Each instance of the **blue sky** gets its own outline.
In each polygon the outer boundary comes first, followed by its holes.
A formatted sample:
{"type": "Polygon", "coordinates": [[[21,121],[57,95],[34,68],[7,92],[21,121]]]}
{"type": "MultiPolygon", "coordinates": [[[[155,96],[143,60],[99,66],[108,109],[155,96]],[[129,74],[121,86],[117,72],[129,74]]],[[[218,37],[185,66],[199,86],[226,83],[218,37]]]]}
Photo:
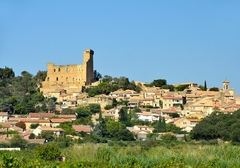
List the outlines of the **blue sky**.
{"type": "Polygon", "coordinates": [[[3,1],[0,4],[0,68],[11,67],[18,76],[25,70],[34,75],[40,70],[47,70],[46,63],[53,62],[57,65],[62,64],[81,64],[84,50],[90,48],[94,50],[94,68],[103,75],[109,75],[115,77],[125,76],[131,80],[149,82],[155,79],[166,79],[169,84],[188,82],[195,82],[202,85],[206,79],[208,87],[222,87],[222,83],[225,78],[230,81],[230,86],[234,88],[236,93],[240,93],[240,80],[238,76],[240,60],[240,0],[234,0],[198,0],[193,1],[187,0],[156,0],[146,1],[142,0],[102,1],[93,1],[73,0],[69,1],[51,0],[34,1],[30,0],[3,1]]]}

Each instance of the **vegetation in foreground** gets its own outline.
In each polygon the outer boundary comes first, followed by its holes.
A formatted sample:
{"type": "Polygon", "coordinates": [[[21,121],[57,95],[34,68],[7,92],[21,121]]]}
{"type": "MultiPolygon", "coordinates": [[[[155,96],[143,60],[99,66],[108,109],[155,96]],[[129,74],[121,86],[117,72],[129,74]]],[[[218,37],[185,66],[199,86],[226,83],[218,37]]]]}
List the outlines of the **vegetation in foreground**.
{"type": "Polygon", "coordinates": [[[61,154],[66,157],[66,161],[64,162],[48,160],[44,160],[38,155],[39,149],[36,150],[11,152],[9,151],[1,151],[1,158],[0,163],[1,167],[150,167],[194,167],[240,167],[240,147],[228,144],[223,144],[207,145],[203,142],[199,144],[191,144],[182,142],[156,141],[149,140],[141,142],[138,144],[130,142],[127,146],[120,146],[119,142],[111,146],[104,144],[93,144],[91,143],[79,145],[74,145],[69,148],[62,149],[61,154]]]}

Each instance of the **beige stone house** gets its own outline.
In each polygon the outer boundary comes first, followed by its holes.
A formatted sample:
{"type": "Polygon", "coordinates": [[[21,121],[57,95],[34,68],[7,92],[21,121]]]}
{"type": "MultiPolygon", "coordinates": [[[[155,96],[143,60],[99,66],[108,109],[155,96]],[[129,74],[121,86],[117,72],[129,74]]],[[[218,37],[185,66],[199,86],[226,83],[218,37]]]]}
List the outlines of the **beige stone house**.
{"type": "Polygon", "coordinates": [[[182,128],[183,130],[189,131],[198,124],[201,120],[199,119],[181,118],[176,118],[171,122],[174,124],[178,127],[182,128]],[[187,127],[187,130],[186,129],[187,127]]]}
{"type": "Polygon", "coordinates": [[[183,104],[183,100],[182,96],[173,96],[175,95],[170,96],[166,95],[168,96],[163,96],[162,99],[163,107],[161,108],[166,109],[167,109],[174,106],[174,104],[183,104]]]}
{"type": "Polygon", "coordinates": [[[52,113],[29,113],[28,118],[33,119],[47,119],[51,118],[56,114],[52,113]]]}
{"type": "Polygon", "coordinates": [[[50,119],[50,126],[53,128],[58,126],[62,123],[66,123],[67,122],[71,123],[73,121],[70,119],[66,119],[56,118],[52,118],[54,119],[50,119]]]}
{"type": "Polygon", "coordinates": [[[72,125],[72,128],[78,133],[83,132],[89,135],[91,133],[92,129],[90,125],[72,125]]]}
{"type": "Polygon", "coordinates": [[[18,121],[21,121],[25,123],[26,125],[26,129],[30,129],[31,125],[34,124],[38,124],[42,126],[50,126],[50,120],[48,119],[32,119],[26,118],[22,118],[18,121]]]}
{"type": "Polygon", "coordinates": [[[0,112],[0,122],[7,122],[8,120],[8,112],[0,112]]]}
{"type": "Polygon", "coordinates": [[[145,125],[136,125],[132,127],[127,127],[127,129],[131,131],[136,136],[134,137],[138,140],[145,140],[147,138],[147,134],[152,133],[154,129],[155,128],[151,128],[145,125]]]}
{"type": "Polygon", "coordinates": [[[40,135],[43,131],[49,131],[53,132],[56,137],[57,137],[64,133],[64,130],[60,128],[53,128],[49,126],[38,126],[37,128],[33,130],[33,132],[36,136],[40,135]]]}

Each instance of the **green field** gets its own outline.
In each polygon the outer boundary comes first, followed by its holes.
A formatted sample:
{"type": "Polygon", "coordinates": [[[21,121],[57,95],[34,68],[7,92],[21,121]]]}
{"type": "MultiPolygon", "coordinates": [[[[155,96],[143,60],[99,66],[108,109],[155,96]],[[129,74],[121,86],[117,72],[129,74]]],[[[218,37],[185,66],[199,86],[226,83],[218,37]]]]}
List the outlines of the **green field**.
{"type": "Polygon", "coordinates": [[[153,148],[151,142],[142,142],[144,143],[130,144],[124,147],[117,144],[113,146],[109,146],[106,144],[84,144],[78,145],[76,144],[68,148],[62,149],[62,156],[66,157],[65,162],[53,161],[46,161],[36,158],[34,150],[12,152],[8,151],[1,151],[1,158],[0,163],[1,167],[69,167],[73,168],[82,167],[129,167],[138,168],[142,167],[146,168],[159,167],[174,167],[185,168],[218,167],[218,168],[225,167],[240,167],[240,146],[234,146],[230,144],[207,145],[179,143],[163,142],[155,144],[153,148]]]}

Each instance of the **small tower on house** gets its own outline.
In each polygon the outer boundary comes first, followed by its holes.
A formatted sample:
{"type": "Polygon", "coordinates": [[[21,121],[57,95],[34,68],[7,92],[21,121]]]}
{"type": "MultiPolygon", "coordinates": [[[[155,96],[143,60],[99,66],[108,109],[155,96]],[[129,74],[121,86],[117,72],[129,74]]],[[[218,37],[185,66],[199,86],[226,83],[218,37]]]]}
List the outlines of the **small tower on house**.
{"type": "Polygon", "coordinates": [[[225,79],[222,84],[223,84],[223,86],[222,90],[225,92],[229,90],[230,86],[230,82],[226,79],[225,79]]]}

